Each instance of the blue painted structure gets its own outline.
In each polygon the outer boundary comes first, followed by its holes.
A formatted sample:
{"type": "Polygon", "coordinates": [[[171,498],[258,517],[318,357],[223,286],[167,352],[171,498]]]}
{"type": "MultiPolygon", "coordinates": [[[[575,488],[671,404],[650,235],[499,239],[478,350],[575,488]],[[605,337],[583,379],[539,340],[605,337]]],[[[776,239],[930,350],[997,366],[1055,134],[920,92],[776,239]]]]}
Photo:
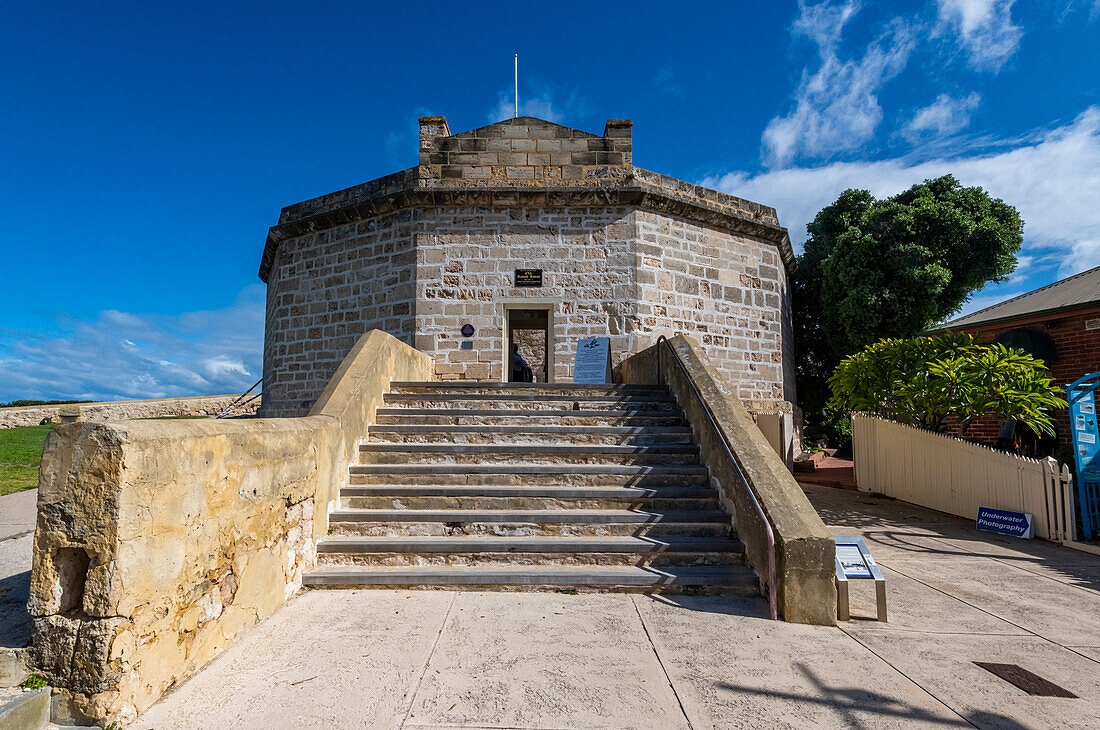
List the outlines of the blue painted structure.
{"type": "Polygon", "coordinates": [[[1083,531],[1082,540],[1093,540],[1100,529],[1100,432],[1097,425],[1097,390],[1100,385],[1100,371],[1083,376],[1066,387],[1067,399],[1069,403],[1075,462],[1077,469],[1077,499],[1083,531]]]}

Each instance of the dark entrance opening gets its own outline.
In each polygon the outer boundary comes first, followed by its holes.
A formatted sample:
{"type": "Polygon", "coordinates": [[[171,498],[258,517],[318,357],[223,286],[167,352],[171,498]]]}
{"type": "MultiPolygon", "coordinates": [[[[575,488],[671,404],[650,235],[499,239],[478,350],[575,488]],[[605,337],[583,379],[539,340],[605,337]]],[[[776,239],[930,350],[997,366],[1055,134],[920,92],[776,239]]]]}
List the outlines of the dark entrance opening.
{"type": "Polygon", "coordinates": [[[512,346],[515,345],[519,354],[530,368],[533,382],[548,382],[547,371],[549,344],[549,309],[509,309],[508,314],[507,341],[506,351],[508,359],[505,373],[509,381],[514,382],[520,380],[511,365],[512,346]]]}

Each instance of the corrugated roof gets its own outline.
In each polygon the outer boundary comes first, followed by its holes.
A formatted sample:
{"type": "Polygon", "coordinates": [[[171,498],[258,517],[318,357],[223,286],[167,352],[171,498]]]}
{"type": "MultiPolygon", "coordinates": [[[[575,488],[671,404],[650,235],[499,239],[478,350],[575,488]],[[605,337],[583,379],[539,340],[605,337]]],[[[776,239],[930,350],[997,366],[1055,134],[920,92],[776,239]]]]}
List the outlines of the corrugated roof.
{"type": "Polygon", "coordinates": [[[1084,305],[1100,301],[1100,266],[1062,280],[948,322],[934,329],[939,330],[950,328],[955,329],[1024,316],[1050,312],[1084,305]]]}

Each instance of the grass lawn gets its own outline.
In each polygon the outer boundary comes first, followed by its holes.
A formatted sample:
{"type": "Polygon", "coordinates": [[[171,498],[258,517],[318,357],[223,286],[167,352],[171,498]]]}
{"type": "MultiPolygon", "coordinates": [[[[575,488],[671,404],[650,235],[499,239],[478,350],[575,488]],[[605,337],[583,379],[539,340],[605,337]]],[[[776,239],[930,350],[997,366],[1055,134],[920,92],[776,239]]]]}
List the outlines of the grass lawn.
{"type": "Polygon", "coordinates": [[[34,426],[0,429],[0,496],[30,489],[36,488],[38,483],[38,471],[44,442],[48,433],[56,424],[34,426]]]}

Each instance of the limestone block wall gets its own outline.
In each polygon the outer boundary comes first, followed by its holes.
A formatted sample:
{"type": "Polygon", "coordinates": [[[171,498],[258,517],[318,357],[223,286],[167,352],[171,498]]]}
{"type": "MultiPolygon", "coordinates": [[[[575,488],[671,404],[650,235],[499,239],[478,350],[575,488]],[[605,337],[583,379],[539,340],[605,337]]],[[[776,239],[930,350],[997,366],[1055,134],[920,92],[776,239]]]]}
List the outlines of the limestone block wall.
{"type": "Polygon", "coordinates": [[[795,402],[791,292],[786,271],[774,244],[659,213],[641,210],[634,213],[637,226],[638,313],[645,333],[685,333],[697,338],[713,367],[735,387],[737,395],[753,409],[772,408],[777,401],[795,402]]]}
{"type": "Polygon", "coordinates": [[[413,343],[416,254],[412,247],[411,228],[416,211],[408,210],[339,226],[284,241],[279,248],[268,280],[264,351],[264,404],[259,413],[265,417],[301,416],[308,411],[357,339],[371,329],[381,329],[409,344],[413,343]]]}
{"type": "Polygon", "coordinates": [[[627,209],[581,209],[503,208],[499,209],[435,209],[424,211],[416,225],[416,348],[434,355],[438,379],[503,380],[505,306],[522,307],[524,301],[553,303],[553,376],[560,383],[572,379],[573,349],[578,338],[610,335],[616,359],[632,351],[634,333],[638,330],[634,246],[634,214],[627,209]],[[541,268],[544,286],[537,288],[514,288],[514,273],[516,268],[541,268]],[[476,327],[471,350],[461,350],[461,325],[468,323],[476,327]]]}
{"type": "MultiPolygon", "coordinates": [[[[0,408],[0,428],[37,425],[46,420],[57,423],[61,421],[62,410],[67,414],[80,413],[76,420],[93,421],[110,421],[173,416],[217,416],[237,400],[240,395],[216,395],[178,398],[99,402],[50,406],[0,408]]],[[[236,416],[255,414],[260,405],[260,398],[234,407],[232,414],[236,416]]]]}
{"type": "Polygon", "coordinates": [[[632,152],[632,123],[628,120],[608,120],[602,137],[532,117],[521,117],[452,135],[444,117],[421,117],[419,160],[421,183],[431,188],[436,181],[447,187],[508,183],[517,186],[541,186],[560,182],[572,186],[605,185],[612,179],[622,179],[630,175],[632,152]]]}

